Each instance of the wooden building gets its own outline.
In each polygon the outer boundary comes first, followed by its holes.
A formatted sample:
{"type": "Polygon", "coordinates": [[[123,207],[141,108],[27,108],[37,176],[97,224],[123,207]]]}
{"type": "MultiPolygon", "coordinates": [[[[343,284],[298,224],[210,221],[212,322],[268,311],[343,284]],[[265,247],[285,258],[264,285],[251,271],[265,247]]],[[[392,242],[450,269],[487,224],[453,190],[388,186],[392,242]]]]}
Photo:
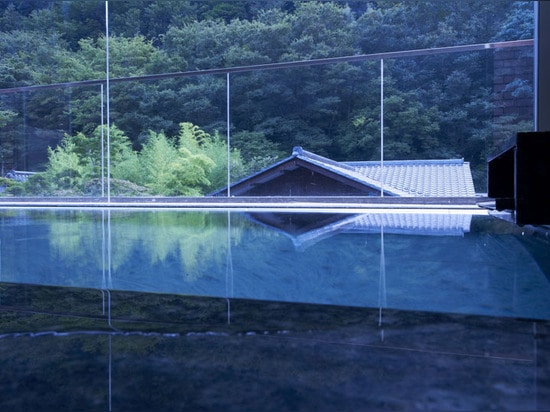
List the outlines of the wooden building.
{"type": "MultiPolygon", "coordinates": [[[[424,197],[475,197],[475,192],[469,163],[461,159],[439,160],[425,160],[383,161],[383,168],[380,161],[338,162],[304,150],[300,147],[294,147],[292,155],[260,171],[235,182],[229,189],[229,196],[380,196],[383,192],[385,196],[424,197]]],[[[227,196],[227,187],[210,194],[212,196],[227,196]]]]}

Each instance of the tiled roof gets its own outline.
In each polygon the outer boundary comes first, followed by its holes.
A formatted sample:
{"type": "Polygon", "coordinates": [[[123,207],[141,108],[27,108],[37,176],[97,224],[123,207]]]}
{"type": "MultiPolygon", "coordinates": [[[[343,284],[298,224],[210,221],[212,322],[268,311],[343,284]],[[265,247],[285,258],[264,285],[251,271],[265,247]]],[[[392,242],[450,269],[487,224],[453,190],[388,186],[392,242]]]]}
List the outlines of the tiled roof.
{"type": "MultiPolygon", "coordinates": [[[[366,175],[358,168],[346,162],[338,162],[304,150],[300,147],[295,147],[292,156],[331,171],[347,178],[377,189],[381,188],[380,182],[366,175]]],[[[388,186],[383,188],[386,194],[397,196],[411,196],[404,192],[388,186]]]]}
{"type": "Polygon", "coordinates": [[[380,161],[348,162],[337,162],[298,148],[294,148],[293,155],[304,160],[318,165],[355,180],[360,181],[372,187],[383,188],[384,192],[398,196],[425,197],[470,197],[475,196],[475,191],[469,163],[461,159],[437,160],[425,160],[383,161],[383,169],[380,161]]]}
{"type": "Polygon", "coordinates": [[[466,197],[475,196],[475,191],[469,164],[462,159],[451,159],[447,160],[422,160],[400,161],[384,161],[384,175],[379,162],[358,162],[348,163],[358,172],[370,179],[382,182],[393,189],[405,192],[410,196],[431,197],[466,197]]]}
{"type": "MultiPolygon", "coordinates": [[[[383,161],[383,169],[380,161],[342,162],[338,162],[302,149],[301,147],[295,147],[291,156],[281,160],[258,172],[243,178],[233,184],[234,187],[252,182],[256,184],[267,184],[272,177],[269,172],[285,166],[296,159],[341,176],[347,179],[376,190],[381,191],[390,196],[415,197],[475,197],[475,191],[469,164],[462,159],[438,160],[407,160],[401,161],[393,160],[383,161]]],[[[224,192],[228,188],[224,188],[210,194],[215,196],[224,192]]]]}

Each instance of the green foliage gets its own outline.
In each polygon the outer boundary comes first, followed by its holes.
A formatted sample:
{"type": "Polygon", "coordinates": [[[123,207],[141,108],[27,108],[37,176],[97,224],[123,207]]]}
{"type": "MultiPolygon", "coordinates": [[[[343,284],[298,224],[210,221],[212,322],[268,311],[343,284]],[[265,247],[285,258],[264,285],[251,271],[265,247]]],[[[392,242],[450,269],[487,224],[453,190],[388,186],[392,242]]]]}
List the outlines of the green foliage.
{"type": "Polygon", "coordinates": [[[495,41],[502,41],[534,38],[534,27],[533,10],[534,6],[531,2],[521,1],[517,1],[512,4],[511,12],[507,15],[505,20],[500,29],[493,39],[495,41]]]}
{"type": "Polygon", "coordinates": [[[148,142],[144,146],[140,155],[141,162],[145,176],[145,184],[154,194],[171,195],[171,188],[175,185],[174,178],[174,171],[178,162],[178,153],[176,148],[173,143],[168,140],[164,133],[159,133],[151,132],[148,142]]]}
{"type": "Polygon", "coordinates": [[[10,110],[0,110],[0,128],[1,128],[5,127],[8,123],[14,119],[16,115],[16,113],[10,110]]]}
{"type": "Polygon", "coordinates": [[[2,188],[2,193],[5,195],[12,195],[16,196],[21,195],[25,193],[24,184],[15,180],[2,177],[0,177],[0,188],[2,188]]]}
{"type": "Polygon", "coordinates": [[[120,160],[111,166],[111,174],[112,178],[124,181],[134,182],[135,184],[142,185],[145,183],[145,178],[143,172],[138,152],[133,151],[129,151],[124,154],[125,155],[120,157],[120,160]]]}
{"type": "Polygon", "coordinates": [[[52,185],[46,174],[42,173],[39,173],[29,176],[28,180],[23,184],[23,190],[24,194],[31,195],[42,196],[47,195],[51,195],[53,190],[52,185]]]}
{"type": "Polygon", "coordinates": [[[211,139],[202,146],[205,153],[214,163],[214,165],[207,176],[210,183],[205,189],[206,194],[207,193],[227,186],[227,173],[228,157],[229,155],[230,175],[231,182],[234,182],[247,174],[248,170],[238,148],[232,147],[229,153],[226,140],[220,136],[218,132],[215,132],[211,139]]]}
{"type": "MultiPolygon", "coordinates": [[[[195,2],[168,0],[161,2],[123,0],[111,3],[110,72],[112,78],[352,55],[527,38],[533,37],[533,8],[528,2],[474,0],[470,1],[381,0],[373,2],[316,1],[195,2]]],[[[338,160],[371,159],[379,157],[379,66],[371,63],[344,63],[304,68],[236,73],[230,75],[231,133],[235,151],[230,151],[232,179],[288,154],[295,144],[338,160]]],[[[385,89],[386,158],[434,158],[463,155],[482,176],[488,152],[501,137],[493,134],[496,128],[506,133],[514,123],[533,128],[519,118],[493,119],[492,51],[386,60],[385,89]]],[[[131,144],[132,150],[124,150],[120,158],[112,160],[111,176],[153,189],[137,152],[148,145],[145,155],[152,156],[154,151],[176,151],[173,164],[165,164],[166,175],[157,193],[205,193],[226,183],[225,142],[215,133],[226,134],[226,77],[215,75],[148,81],[112,82],[111,87],[110,116],[131,144]],[[189,140],[180,147],[180,119],[188,119],[209,135],[209,139],[189,140]],[[150,137],[150,131],[165,135],[167,146],[150,137]]],[[[97,1],[80,2],[18,2],[0,5],[0,88],[105,78],[104,2],[97,1]]],[[[98,155],[91,141],[100,123],[100,87],[70,87],[62,90],[40,90],[3,101],[7,111],[0,113],[0,125],[6,123],[15,130],[1,133],[11,138],[9,145],[3,141],[2,164],[14,164],[32,150],[17,139],[29,128],[64,131],[73,137],[79,170],[66,166],[68,176],[56,175],[61,181],[82,186],[82,180],[98,178],[98,155]]],[[[520,99],[532,98],[532,75],[511,79],[504,91],[520,99]]],[[[67,147],[53,157],[70,156],[67,147]]]]}
{"type": "Polygon", "coordinates": [[[65,139],[62,144],[54,149],[49,149],[48,153],[49,161],[46,173],[47,178],[51,181],[54,188],[61,190],[72,190],[80,192],[86,179],[91,177],[93,172],[91,167],[82,162],[77,153],[77,146],[69,139],[65,139]]]}
{"type": "Polygon", "coordinates": [[[213,159],[209,157],[206,150],[212,143],[211,136],[196,126],[190,123],[181,123],[178,138],[178,152],[180,157],[180,161],[177,165],[176,176],[181,194],[198,195],[211,185],[209,178],[210,173],[216,165],[213,159]]]}
{"type": "MultiPolygon", "coordinates": [[[[102,173],[106,178],[107,168],[107,160],[102,158],[102,150],[107,153],[107,140],[106,131],[102,134],[99,126],[90,138],[80,132],[73,136],[66,135],[62,141],[55,149],[49,148],[48,153],[48,163],[45,172],[34,175],[24,184],[27,192],[33,194],[65,193],[76,194],[84,194],[88,193],[97,194],[97,190],[92,190],[91,181],[101,182],[102,173]]],[[[120,129],[113,125],[109,132],[112,175],[115,179],[119,177],[125,178],[136,176],[131,173],[133,169],[129,166],[136,155],[133,151],[129,140],[120,129]]]]}
{"type": "MultiPolygon", "coordinates": [[[[102,176],[107,177],[107,169],[111,172],[111,193],[115,195],[134,196],[147,194],[169,196],[200,196],[223,186],[227,183],[227,143],[216,133],[212,136],[192,123],[181,123],[179,135],[172,139],[167,137],[165,133],[150,132],[148,141],[140,152],[134,151],[127,136],[113,124],[110,130],[109,136],[110,146],[110,163],[101,158],[101,150],[106,151],[107,131],[101,132],[101,127],[96,128],[92,136],[88,137],[82,133],[71,136],[67,135],[55,149],[49,149],[49,160],[46,171],[32,176],[22,189],[31,194],[82,194],[97,195],[102,192],[102,176]]],[[[232,179],[239,179],[245,172],[245,167],[238,150],[233,149],[230,154],[232,169],[232,179]]],[[[103,189],[106,184],[103,180],[103,189]]]]}

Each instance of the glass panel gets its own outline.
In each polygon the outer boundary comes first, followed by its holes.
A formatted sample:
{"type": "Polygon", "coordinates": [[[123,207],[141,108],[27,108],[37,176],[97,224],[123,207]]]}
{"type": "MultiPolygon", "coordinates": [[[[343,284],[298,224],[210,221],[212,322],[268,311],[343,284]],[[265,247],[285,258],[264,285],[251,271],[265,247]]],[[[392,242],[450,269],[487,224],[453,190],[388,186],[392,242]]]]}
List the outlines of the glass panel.
{"type": "MultiPolygon", "coordinates": [[[[109,10],[109,69],[110,77],[108,117],[116,143],[123,135],[131,150],[124,152],[124,172],[120,171],[120,151],[114,147],[107,165],[114,181],[107,186],[114,196],[155,195],[202,196],[227,185],[227,170],[231,169],[231,183],[289,155],[294,145],[337,161],[380,160],[380,58],[384,58],[384,159],[393,160],[443,159],[462,156],[471,165],[477,192],[486,192],[486,158],[519,130],[533,130],[533,45],[528,41],[516,47],[491,45],[471,50],[433,50],[438,47],[463,46],[533,38],[533,6],[531,2],[464,3],[460,9],[440,2],[303,2],[295,4],[274,2],[137,2],[116,1],[109,10]],[[211,153],[200,141],[191,161],[180,154],[174,163],[165,163],[165,174],[173,175],[168,190],[151,175],[138,156],[151,134],[163,134],[176,145],[181,123],[190,123],[201,139],[208,137],[216,146],[211,153]],[[228,115],[231,124],[232,164],[229,169],[222,141],[226,142],[228,115]],[[353,56],[348,60],[310,66],[308,61],[353,56]],[[412,58],[410,50],[427,50],[412,58]],[[231,72],[227,97],[226,70],[231,72]],[[169,168],[178,165],[186,171],[175,172],[169,168]],[[267,65],[289,63],[283,67],[267,65]]],[[[3,176],[10,177],[18,170],[17,179],[3,181],[4,195],[62,196],[97,196],[101,185],[97,152],[89,160],[86,145],[100,143],[102,116],[101,84],[106,85],[106,2],[65,1],[1,6],[3,64],[0,71],[1,159],[3,176]],[[76,148],[64,147],[57,156],[66,156],[62,170],[53,170],[56,158],[49,160],[48,145],[54,150],[66,134],[76,148]],[[27,179],[26,172],[41,172],[29,185],[16,181],[27,179]],[[68,166],[69,157],[77,163],[68,166]]]]}
{"type": "MultiPolygon", "coordinates": [[[[33,196],[0,211],[0,345],[4,388],[0,410],[102,410],[231,410],[245,405],[251,410],[403,410],[415,405],[419,410],[550,409],[548,361],[550,263],[547,227],[518,226],[472,204],[457,209],[430,207],[441,200],[423,199],[398,210],[384,210],[385,199],[375,199],[353,211],[349,197],[325,210],[305,210],[303,202],[248,204],[232,198],[235,209],[200,209],[210,201],[183,198],[213,194],[240,196],[223,188],[284,159],[299,145],[329,165],[357,170],[362,162],[375,162],[379,177],[381,161],[462,158],[471,165],[478,194],[486,191],[486,159],[518,131],[533,130],[533,1],[492,0],[328,1],[37,0],[0,2],[0,197],[33,196]]],[[[316,194],[315,185],[337,195],[358,195],[342,189],[315,168],[316,180],[289,169],[294,181],[307,182],[308,188],[279,195],[316,194]]],[[[283,184],[258,185],[254,194],[269,195],[283,184]]]]}

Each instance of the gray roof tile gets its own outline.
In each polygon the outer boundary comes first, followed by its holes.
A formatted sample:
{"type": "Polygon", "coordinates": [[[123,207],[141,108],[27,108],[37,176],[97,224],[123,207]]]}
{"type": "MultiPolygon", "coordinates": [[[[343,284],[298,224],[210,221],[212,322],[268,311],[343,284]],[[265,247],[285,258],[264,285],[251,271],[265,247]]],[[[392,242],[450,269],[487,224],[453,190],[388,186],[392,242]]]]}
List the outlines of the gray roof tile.
{"type": "Polygon", "coordinates": [[[383,161],[383,171],[380,162],[346,162],[345,164],[352,167],[359,173],[367,178],[378,182],[385,187],[396,191],[405,192],[408,196],[431,197],[465,197],[476,196],[469,164],[461,159],[451,159],[448,160],[383,161]]]}
{"type": "Polygon", "coordinates": [[[475,191],[469,163],[461,159],[431,160],[393,160],[383,161],[383,168],[380,161],[338,162],[304,150],[300,147],[294,147],[293,156],[329,169],[335,172],[374,187],[383,188],[385,192],[399,196],[430,197],[475,197],[475,191]]]}
{"type": "Polygon", "coordinates": [[[358,181],[377,188],[383,188],[385,193],[401,196],[426,197],[475,197],[475,191],[469,163],[461,159],[431,160],[393,160],[383,161],[383,168],[380,161],[344,162],[338,162],[304,150],[300,147],[294,147],[292,155],[358,181]]]}

